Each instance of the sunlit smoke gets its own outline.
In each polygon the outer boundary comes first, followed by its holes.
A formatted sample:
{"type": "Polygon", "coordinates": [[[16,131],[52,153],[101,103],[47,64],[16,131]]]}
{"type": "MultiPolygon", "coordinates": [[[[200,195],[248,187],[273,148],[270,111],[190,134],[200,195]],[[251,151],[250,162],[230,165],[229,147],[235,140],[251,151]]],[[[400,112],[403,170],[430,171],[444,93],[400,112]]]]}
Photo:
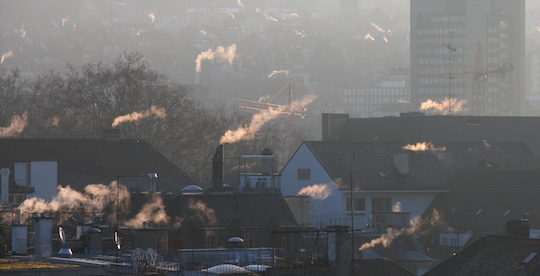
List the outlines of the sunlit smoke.
{"type": "Polygon", "coordinates": [[[151,23],[154,23],[156,19],[156,15],[154,13],[150,12],[147,16],[151,23]]]}
{"type": "Polygon", "coordinates": [[[293,17],[300,18],[300,15],[298,13],[294,12],[293,12],[289,14],[289,17],[293,17]]]}
{"type": "Polygon", "coordinates": [[[27,32],[25,29],[24,25],[20,25],[22,26],[18,29],[17,28],[17,33],[19,34],[21,38],[26,38],[27,32]]]}
{"type": "Polygon", "coordinates": [[[215,50],[209,49],[203,52],[198,55],[195,61],[196,68],[196,72],[200,73],[201,69],[202,61],[207,60],[212,60],[217,59],[227,61],[231,66],[236,58],[236,54],[237,48],[236,44],[233,44],[225,48],[226,47],[218,46],[215,50]]]}
{"type": "Polygon", "coordinates": [[[28,112],[24,112],[21,116],[16,115],[11,118],[11,121],[9,126],[4,127],[0,127],[0,137],[10,137],[14,136],[23,132],[28,123],[28,112]]]}
{"type": "Polygon", "coordinates": [[[364,35],[363,39],[366,40],[376,41],[375,40],[375,39],[371,33],[366,33],[368,34],[364,35]]]}
{"type": "Polygon", "coordinates": [[[441,102],[434,101],[430,99],[426,101],[421,103],[420,109],[424,111],[425,110],[433,109],[440,114],[447,115],[462,112],[464,108],[465,104],[467,104],[468,100],[459,100],[455,98],[446,98],[441,102]]]}
{"type": "Polygon", "coordinates": [[[164,108],[157,107],[155,106],[151,106],[148,110],[141,112],[135,112],[128,114],[116,117],[113,122],[111,126],[116,127],[121,124],[128,122],[134,122],[153,116],[159,119],[162,119],[166,117],[166,113],[164,108]]]}
{"type": "Polygon", "coordinates": [[[305,110],[307,105],[311,103],[316,99],[316,95],[306,95],[303,99],[294,101],[291,103],[290,108],[287,106],[272,107],[267,110],[259,111],[258,113],[254,114],[249,125],[245,126],[241,126],[235,130],[229,130],[220,138],[220,143],[235,143],[244,140],[250,140],[254,139],[257,132],[261,129],[263,125],[272,120],[284,114],[290,115],[295,113],[300,112],[305,110]]]}
{"type": "Polygon", "coordinates": [[[3,64],[5,60],[13,56],[13,51],[11,50],[5,53],[0,56],[0,64],[3,64]]]}
{"type": "Polygon", "coordinates": [[[274,76],[278,74],[283,74],[288,76],[290,73],[290,71],[288,70],[273,70],[273,72],[267,76],[269,77],[267,78],[272,78],[274,76]]]}
{"type": "Polygon", "coordinates": [[[308,196],[315,199],[323,200],[327,198],[332,194],[335,187],[335,184],[317,184],[309,186],[308,186],[301,189],[297,194],[301,196],[308,196]]]}
{"type": "Polygon", "coordinates": [[[156,225],[167,224],[172,220],[166,213],[162,198],[159,196],[153,196],[150,202],[144,205],[139,213],[133,218],[123,223],[127,226],[134,228],[143,228],[146,223],[151,223],[156,225]]]}
{"type": "Polygon", "coordinates": [[[70,18],[66,16],[67,17],[62,17],[61,21],[62,25],[62,27],[65,27],[65,24],[70,21],[70,18]]]}
{"type": "Polygon", "coordinates": [[[411,227],[407,228],[400,229],[388,228],[386,233],[375,239],[363,244],[360,248],[360,250],[364,250],[378,246],[390,247],[395,238],[404,235],[409,235],[413,234],[418,235],[425,235],[434,232],[444,230],[452,230],[443,219],[440,213],[435,209],[428,220],[423,220],[417,217],[411,220],[411,227]]]}
{"type": "Polygon", "coordinates": [[[256,13],[258,13],[264,16],[265,18],[266,19],[273,22],[278,22],[280,21],[276,18],[266,13],[266,12],[259,8],[257,8],[256,11],[256,13]]]}
{"type": "Polygon", "coordinates": [[[396,202],[392,207],[392,212],[402,212],[401,206],[401,202],[396,202]]]}
{"type": "Polygon", "coordinates": [[[55,115],[56,116],[51,117],[49,121],[50,125],[56,127],[58,127],[60,123],[60,117],[55,115]]]}
{"type": "MultiPolygon", "coordinates": [[[[118,212],[126,212],[129,206],[130,195],[126,187],[121,185],[119,187],[115,181],[108,185],[98,184],[87,185],[83,193],[77,191],[68,186],[64,187],[58,186],[56,195],[52,201],[47,201],[41,198],[34,197],[26,200],[17,207],[21,215],[21,220],[26,223],[32,214],[41,213],[58,213],[60,220],[63,221],[74,215],[74,212],[83,211],[89,213],[102,213],[111,203],[115,203],[118,198],[118,212]]],[[[110,208],[109,219],[114,218],[116,213],[116,203],[115,208],[110,208]]]]}
{"type": "Polygon", "coordinates": [[[306,37],[306,34],[303,32],[298,30],[294,30],[295,34],[300,38],[302,39],[306,37]]]}
{"type": "Polygon", "coordinates": [[[376,24],[377,23],[372,22],[371,25],[373,27],[379,32],[384,33],[390,32],[376,24]]]}
{"type": "Polygon", "coordinates": [[[236,0],[236,2],[239,8],[243,10],[243,9],[247,8],[246,7],[241,0],[236,0]]]}
{"type": "Polygon", "coordinates": [[[202,220],[206,220],[210,225],[214,225],[218,222],[217,221],[215,213],[215,210],[207,206],[204,202],[197,200],[196,201],[190,200],[188,205],[188,209],[189,208],[197,212],[197,217],[202,220]]]}
{"type": "Polygon", "coordinates": [[[436,147],[433,143],[429,142],[419,142],[415,144],[410,144],[403,146],[403,150],[413,151],[417,152],[420,151],[445,151],[446,149],[447,148],[443,146],[441,147],[436,147]]]}

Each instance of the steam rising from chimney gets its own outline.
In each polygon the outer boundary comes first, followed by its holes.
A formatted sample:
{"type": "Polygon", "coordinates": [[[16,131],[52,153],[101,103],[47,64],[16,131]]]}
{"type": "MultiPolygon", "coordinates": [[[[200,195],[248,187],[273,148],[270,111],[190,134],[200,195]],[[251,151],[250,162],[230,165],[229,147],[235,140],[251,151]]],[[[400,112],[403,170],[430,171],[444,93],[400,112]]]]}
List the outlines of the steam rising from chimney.
{"type": "Polygon", "coordinates": [[[467,105],[467,100],[459,100],[455,98],[446,98],[441,102],[434,101],[430,99],[426,101],[421,103],[420,110],[426,110],[433,109],[440,114],[447,115],[462,112],[466,103],[467,105]]]}
{"type": "Polygon", "coordinates": [[[227,61],[231,66],[236,58],[236,54],[237,48],[236,44],[232,44],[226,48],[222,46],[218,46],[215,50],[209,49],[199,54],[196,59],[195,62],[196,67],[195,68],[197,73],[201,72],[202,61],[207,60],[212,60],[216,59],[223,60],[227,61]]]}
{"type": "Polygon", "coordinates": [[[317,184],[309,186],[308,186],[301,189],[297,194],[303,196],[308,196],[315,199],[323,200],[327,198],[332,194],[335,187],[335,184],[317,184]]]}
{"type": "Polygon", "coordinates": [[[280,74],[284,74],[288,76],[290,73],[290,71],[288,70],[273,70],[273,72],[267,76],[269,77],[267,78],[271,78],[275,75],[280,74]]]}
{"type": "MultiPolygon", "coordinates": [[[[102,213],[110,204],[115,203],[118,195],[118,200],[119,212],[126,212],[129,206],[130,195],[126,187],[121,185],[119,187],[115,181],[108,185],[98,184],[86,185],[84,193],[79,192],[73,189],[69,186],[63,187],[59,186],[57,189],[57,194],[52,201],[47,201],[41,198],[34,197],[26,200],[17,207],[20,212],[22,221],[27,222],[31,215],[37,213],[59,213],[61,222],[68,219],[72,216],[74,212],[83,211],[90,213],[102,213]]],[[[114,208],[110,208],[109,217],[110,220],[116,216],[116,204],[114,204],[114,208]]]]}
{"type": "Polygon", "coordinates": [[[143,228],[145,223],[162,224],[166,224],[170,222],[171,218],[166,213],[162,198],[159,196],[154,196],[149,203],[145,204],[139,213],[132,219],[128,220],[125,224],[126,225],[133,228],[143,228]]]}
{"type": "Polygon", "coordinates": [[[421,151],[445,151],[446,149],[446,147],[436,147],[433,143],[429,142],[419,142],[415,144],[410,144],[403,146],[403,150],[414,151],[416,152],[421,151]]]}
{"type": "Polygon", "coordinates": [[[215,210],[209,207],[207,207],[206,203],[203,202],[198,200],[195,201],[190,199],[188,207],[189,208],[197,212],[197,217],[202,220],[207,220],[210,225],[214,225],[218,222],[217,221],[215,214],[215,210]]]}
{"type": "Polygon", "coordinates": [[[432,213],[429,220],[423,220],[417,217],[411,220],[411,228],[398,229],[388,228],[386,234],[384,234],[378,238],[374,239],[369,242],[363,244],[360,248],[360,250],[364,250],[378,246],[389,247],[396,238],[403,235],[409,235],[413,234],[418,235],[425,235],[433,231],[442,230],[448,230],[449,228],[446,222],[442,218],[441,214],[435,209],[432,213]]]}
{"type": "Polygon", "coordinates": [[[375,39],[372,35],[371,33],[367,33],[363,38],[365,39],[363,40],[369,40],[374,41],[375,39]]]}
{"type": "Polygon", "coordinates": [[[121,124],[128,122],[134,122],[153,116],[159,119],[162,119],[166,117],[166,113],[164,108],[156,107],[157,106],[152,106],[147,110],[143,112],[134,112],[130,114],[119,116],[115,118],[112,124],[113,127],[117,127],[121,124]]]}
{"type": "Polygon", "coordinates": [[[28,123],[28,112],[24,112],[21,116],[16,115],[12,117],[10,125],[6,127],[0,127],[0,137],[10,137],[14,136],[23,132],[28,123]]]}
{"type": "Polygon", "coordinates": [[[9,51],[5,53],[0,56],[0,64],[3,64],[5,60],[13,56],[13,51],[9,50],[11,51],[9,51]]]}
{"type": "Polygon", "coordinates": [[[239,8],[241,8],[243,11],[246,7],[241,0],[236,0],[236,2],[239,8]]]}
{"type": "Polygon", "coordinates": [[[316,99],[316,95],[306,95],[303,99],[294,101],[291,103],[290,108],[287,106],[272,107],[267,110],[259,111],[258,113],[254,114],[249,125],[245,126],[241,126],[235,130],[229,130],[221,137],[220,142],[221,144],[228,143],[235,143],[244,140],[251,140],[255,138],[255,134],[261,129],[263,125],[272,120],[284,114],[288,114],[290,115],[304,110],[306,106],[312,103],[316,99]]]}
{"type": "Polygon", "coordinates": [[[147,16],[151,23],[154,23],[156,19],[156,17],[154,13],[150,12],[147,16]]]}
{"type": "Polygon", "coordinates": [[[256,13],[263,15],[267,20],[278,23],[280,21],[276,18],[266,13],[266,12],[259,8],[257,8],[256,11],[256,13]]]}

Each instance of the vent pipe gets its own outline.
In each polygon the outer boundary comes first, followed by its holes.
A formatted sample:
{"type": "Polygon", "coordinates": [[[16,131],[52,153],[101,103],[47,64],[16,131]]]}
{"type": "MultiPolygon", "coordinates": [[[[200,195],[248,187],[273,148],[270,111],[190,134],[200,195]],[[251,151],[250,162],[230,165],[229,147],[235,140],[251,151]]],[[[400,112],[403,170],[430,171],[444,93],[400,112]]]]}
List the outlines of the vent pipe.
{"type": "Polygon", "coordinates": [[[0,169],[1,181],[1,203],[5,204],[9,204],[9,183],[10,169],[8,168],[2,168],[0,169]]]}
{"type": "Polygon", "coordinates": [[[224,146],[225,145],[221,144],[217,146],[216,151],[213,157],[212,162],[212,181],[213,189],[217,191],[219,191],[223,190],[224,178],[224,146]]]}

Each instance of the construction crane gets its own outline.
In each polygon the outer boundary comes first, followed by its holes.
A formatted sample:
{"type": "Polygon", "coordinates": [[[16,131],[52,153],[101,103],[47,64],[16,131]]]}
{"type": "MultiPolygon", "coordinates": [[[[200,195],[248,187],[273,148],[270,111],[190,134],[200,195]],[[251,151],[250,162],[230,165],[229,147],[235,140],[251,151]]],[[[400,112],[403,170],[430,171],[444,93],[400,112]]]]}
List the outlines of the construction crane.
{"type": "Polygon", "coordinates": [[[293,102],[293,84],[290,80],[287,85],[276,93],[275,95],[265,102],[261,101],[256,101],[244,99],[237,99],[240,103],[239,107],[245,109],[259,111],[271,111],[290,116],[294,116],[302,118],[306,117],[305,116],[305,112],[308,109],[304,106],[303,110],[293,110],[292,104],[293,102]],[[277,96],[281,95],[284,91],[288,91],[288,104],[284,105],[271,103],[277,96]]]}
{"type": "Polygon", "coordinates": [[[473,75],[472,108],[472,114],[477,116],[486,115],[487,111],[486,99],[487,97],[487,84],[489,77],[493,75],[497,75],[500,77],[504,77],[508,73],[514,70],[513,64],[509,63],[504,63],[499,67],[492,70],[486,70],[485,67],[484,56],[484,52],[482,46],[477,42],[476,58],[473,75]]]}

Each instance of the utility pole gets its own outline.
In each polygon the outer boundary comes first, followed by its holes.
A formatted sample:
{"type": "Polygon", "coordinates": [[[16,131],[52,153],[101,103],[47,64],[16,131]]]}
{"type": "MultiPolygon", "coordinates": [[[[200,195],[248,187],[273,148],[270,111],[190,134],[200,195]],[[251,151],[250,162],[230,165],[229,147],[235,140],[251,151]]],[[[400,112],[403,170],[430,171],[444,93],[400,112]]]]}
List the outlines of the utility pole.
{"type": "Polygon", "coordinates": [[[451,83],[452,79],[452,53],[456,51],[456,48],[454,48],[452,43],[453,41],[453,32],[449,32],[449,43],[442,45],[446,46],[449,52],[449,74],[448,81],[449,79],[448,88],[448,114],[452,114],[452,104],[451,97],[452,91],[451,93],[452,85],[451,83]]]}

